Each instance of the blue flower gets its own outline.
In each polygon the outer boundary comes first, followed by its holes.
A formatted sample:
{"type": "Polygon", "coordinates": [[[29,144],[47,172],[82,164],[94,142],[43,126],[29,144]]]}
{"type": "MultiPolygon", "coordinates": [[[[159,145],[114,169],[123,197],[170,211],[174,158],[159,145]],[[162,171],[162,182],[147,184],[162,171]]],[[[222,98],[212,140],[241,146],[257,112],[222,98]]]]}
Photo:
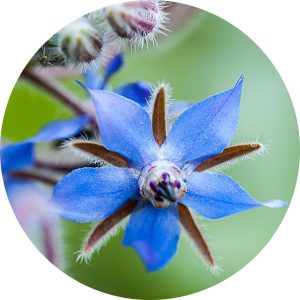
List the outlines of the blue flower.
{"type": "Polygon", "coordinates": [[[58,121],[52,122],[48,124],[43,128],[34,136],[24,141],[3,146],[1,149],[1,166],[4,177],[8,176],[10,172],[17,170],[26,168],[34,166],[34,145],[37,143],[51,142],[56,140],[60,140],[78,134],[90,121],[90,117],[86,116],[80,116],[70,120],[58,121]]]}
{"type": "MultiPolygon", "coordinates": [[[[58,222],[57,217],[52,208],[52,204],[49,200],[50,196],[46,189],[32,180],[33,173],[23,173],[22,177],[20,172],[34,167],[35,163],[34,147],[36,143],[49,142],[66,138],[78,133],[90,122],[90,117],[82,116],[70,120],[53,122],[47,125],[43,128],[33,137],[21,142],[12,144],[6,145],[1,148],[1,164],[4,182],[7,194],[12,207],[20,224],[24,230],[38,246],[38,247],[52,263],[59,265],[58,252],[59,246],[57,242],[58,236],[58,222]],[[32,231],[33,227],[36,230],[32,231]]],[[[44,178],[49,180],[48,176],[44,178]]]]}
{"type": "Polygon", "coordinates": [[[208,219],[218,219],[258,207],[282,207],[287,203],[277,200],[261,203],[253,199],[238,183],[228,176],[207,171],[220,164],[259,149],[261,144],[245,144],[228,147],[237,130],[238,125],[240,101],[243,79],[242,77],[233,88],[197,103],[184,112],[175,122],[167,134],[166,115],[166,95],[163,86],[155,96],[151,115],[142,107],[135,102],[113,92],[96,89],[88,89],[96,110],[102,145],[87,141],[75,141],[70,145],[75,149],[100,160],[103,160],[111,164],[100,168],[84,168],[73,171],[61,180],[55,188],[53,194],[53,201],[62,217],[77,222],[99,222],[85,240],[81,253],[82,258],[88,258],[103,242],[110,234],[115,227],[131,215],[126,229],[123,245],[132,247],[139,254],[148,271],[155,271],[165,267],[175,254],[180,234],[180,223],[193,239],[204,258],[212,267],[216,267],[216,262],[207,247],[203,247],[204,240],[190,213],[189,208],[208,219]]]}
{"type": "MultiPolygon", "coordinates": [[[[98,90],[104,90],[108,89],[108,85],[110,80],[116,73],[120,71],[123,66],[124,62],[124,58],[122,53],[118,53],[108,64],[104,71],[103,76],[99,76],[99,70],[88,70],[84,75],[85,82],[85,86],[89,89],[98,90]]],[[[116,87],[113,91],[118,94],[127,98],[141,105],[142,107],[147,108],[151,100],[152,88],[150,84],[143,80],[139,80],[135,82],[126,83],[120,86],[116,87]]],[[[191,105],[186,101],[177,101],[172,104],[169,111],[169,115],[172,117],[176,117],[191,105]]]]}
{"type": "MultiPolygon", "coordinates": [[[[123,53],[119,53],[113,57],[104,70],[104,73],[102,77],[98,75],[99,71],[97,70],[89,70],[84,74],[86,87],[90,89],[97,89],[102,90],[107,89],[110,80],[122,67],[124,63],[123,53]]],[[[146,106],[148,101],[150,100],[151,92],[151,86],[144,81],[140,80],[132,83],[127,83],[118,87],[113,91],[117,93],[138,103],[143,106],[146,106]]]]}

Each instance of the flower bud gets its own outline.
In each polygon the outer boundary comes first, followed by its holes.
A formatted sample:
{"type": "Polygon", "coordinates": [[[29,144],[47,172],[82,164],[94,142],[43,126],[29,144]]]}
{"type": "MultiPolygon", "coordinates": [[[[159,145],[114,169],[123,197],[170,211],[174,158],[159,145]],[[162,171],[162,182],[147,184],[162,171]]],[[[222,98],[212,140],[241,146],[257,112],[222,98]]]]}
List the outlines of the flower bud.
{"type": "Polygon", "coordinates": [[[76,67],[86,67],[92,63],[96,62],[100,58],[103,48],[103,39],[97,31],[87,19],[83,17],[64,28],[60,33],[58,39],[58,46],[65,59],[66,63],[68,63],[76,67]]]}
{"type": "Polygon", "coordinates": [[[138,47],[143,47],[145,43],[148,44],[148,41],[155,43],[156,35],[166,29],[164,25],[167,21],[167,13],[162,9],[166,6],[163,1],[155,0],[141,0],[139,1],[133,1],[111,6],[105,9],[105,14],[109,24],[117,36],[124,39],[128,39],[133,46],[138,47]]]}

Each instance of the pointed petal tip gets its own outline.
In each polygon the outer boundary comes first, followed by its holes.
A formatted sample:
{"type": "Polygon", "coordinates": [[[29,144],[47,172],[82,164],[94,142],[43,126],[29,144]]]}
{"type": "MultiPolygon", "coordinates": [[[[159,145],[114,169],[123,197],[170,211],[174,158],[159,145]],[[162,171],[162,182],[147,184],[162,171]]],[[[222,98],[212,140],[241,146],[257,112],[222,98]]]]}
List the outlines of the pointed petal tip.
{"type": "Polygon", "coordinates": [[[90,90],[85,84],[78,80],[75,80],[75,82],[87,92],[90,94],[90,90]]]}
{"type": "Polygon", "coordinates": [[[220,153],[229,145],[237,130],[239,121],[240,103],[242,90],[243,76],[241,76],[235,85],[229,89],[217,94],[211,96],[193,105],[181,114],[174,123],[169,132],[166,140],[162,146],[163,152],[166,153],[167,159],[176,163],[179,167],[183,167],[185,162],[189,162],[192,167],[196,167],[196,164],[202,162],[205,158],[209,158],[220,153]]]}
{"type": "Polygon", "coordinates": [[[145,264],[145,270],[150,273],[151,272],[155,272],[163,270],[167,265],[169,262],[168,260],[168,262],[162,265],[152,265],[146,266],[145,264]]]}
{"type": "Polygon", "coordinates": [[[159,271],[165,268],[169,263],[173,257],[172,255],[168,260],[167,260],[162,263],[162,262],[157,261],[157,259],[150,249],[146,249],[146,246],[141,243],[134,243],[132,244],[123,239],[122,244],[122,246],[127,247],[132,249],[139,255],[142,260],[143,265],[146,272],[154,272],[159,271]],[[140,253],[148,254],[142,257],[140,253]]]}
{"type": "Polygon", "coordinates": [[[145,203],[140,201],[132,214],[126,229],[124,238],[122,244],[124,246],[128,246],[135,250],[141,259],[146,270],[150,272],[158,271],[167,266],[176,253],[180,232],[180,225],[178,221],[178,211],[174,208],[166,210],[163,209],[159,210],[155,208],[149,203],[145,203]]]}
{"type": "Polygon", "coordinates": [[[124,63],[124,58],[122,53],[120,52],[119,52],[111,59],[106,68],[105,73],[105,77],[109,77],[113,75],[119,71],[122,67],[124,63]]]}
{"type": "Polygon", "coordinates": [[[251,196],[235,181],[227,175],[209,173],[207,172],[203,172],[201,173],[192,173],[187,181],[187,192],[180,202],[192,209],[207,219],[220,219],[226,217],[228,217],[241,212],[260,207],[279,208],[286,206],[287,202],[276,199],[263,203],[257,201],[251,196]],[[206,185],[210,187],[210,189],[205,189],[206,185]]]}
{"type": "Polygon", "coordinates": [[[244,80],[244,75],[242,74],[238,80],[235,86],[242,85],[244,80]]]}
{"type": "Polygon", "coordinates": [[[261,204],[265,206],[265,207],[272,208],[279,208],[287,206],[289,204],[285,201],[279,200],[277,199],[275,199],[261,204]]]}

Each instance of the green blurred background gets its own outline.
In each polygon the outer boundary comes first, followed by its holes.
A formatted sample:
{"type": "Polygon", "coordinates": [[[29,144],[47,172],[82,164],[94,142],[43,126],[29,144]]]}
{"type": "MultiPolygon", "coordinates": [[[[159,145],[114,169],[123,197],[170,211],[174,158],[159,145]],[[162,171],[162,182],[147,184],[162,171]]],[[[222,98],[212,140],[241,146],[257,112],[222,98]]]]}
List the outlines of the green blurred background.
{"type": "MultiPolygon", "coordinates": [[[[125,67],[113,79],[113,86],[126,82],[142,79],[155,83],[164,80],[172,86],[174,99],[200,100],[212,94],[220,92],[233,86],[242,73],[245,77],[241,106],[239,130],[234,139],[234,143],[245,141],[260,141],[268,145],[268,153],[253,160],[244,161],[225,172],[234,178],[252,195],[259,201],[264,201],[277,198],[287,201],[291,199],[295,185],[298,170],[299,154],[299,139],[296,119],[292,104],[283,82],[273,65],[259,48],[247,37],[227,22],[213,15],[199,10],[185,25],[173,31],[168,38],[160,42],[160,47],[136,53],[125,53],[125,67]]],[[[199,223],[206,228],[207,236],[223,271],[218,275],[211,275],[188,240],[182,236],[177,254],[170,264],[162,271],[151,273],[145,271],[139,258],[133,250],[121,246],[123,231],[109,242],[99,253],[95,254],[90,264],[80,264],[75,262],[77,252],[85,233],[91,226],[63,221],[66,267],[65,272],[75,279],[91,287],[104,292],[124,297],[149,299],[178,297],[205,289],[225,279],[240,269],[258,254],[275,232],[286,212],[286,208],[280,209],[259,208],[226,219],[209,221],[199,219],[199,223]]],[[[16,85],[8,105],[3,123],[2,136],[14,140],[21,140],[34,134],[48,121],[71,116],[70,112],[63,108],[48,95],[25,82],[19,81],[16,85]]],[[[85,95],[71,79],[63,82],[73,91],[80,95],[85,95]]]]}

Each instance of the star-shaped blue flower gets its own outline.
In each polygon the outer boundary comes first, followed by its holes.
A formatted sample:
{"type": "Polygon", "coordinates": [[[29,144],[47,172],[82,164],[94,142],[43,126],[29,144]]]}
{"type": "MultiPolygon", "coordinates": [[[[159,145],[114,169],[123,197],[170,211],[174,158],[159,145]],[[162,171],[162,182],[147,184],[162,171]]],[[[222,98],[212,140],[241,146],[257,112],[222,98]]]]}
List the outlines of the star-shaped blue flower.
{"type": "MultiPolygon", "coordinates": [[[[242,155],[251,152],[255,145],[241,145],[227,148],[235,134],[238,126],[240,100],[243,81],[242,77],[232,89],[210,97],[192,106],[179,117],[167,134],[165,92],[162,87],[154,97],[152,116],[142,107],[133,101],[109,91],[88,89],[96,110],[102,145],[98,145],[92,142],[75,141],[71,146],[89,155],[106,161],[112,165],[95,168],[84,168],[73,171],[63,179],[54,189],[53,200],[62,217],[78,222],[99,222],[87,238],[82,248],[82,256],[87,257],[99,246],[114,227],[131,214],[126,230],[123,245],[134,248],[150,272],[165,267],[175,254],[180,234],[180,222],[201,249],[203,239],[195,224],[187,207],[209,219],[218,219],[250,209],[263,206],[270,207],[283,207],[286,203],[279,200],[260,203],[255,200],[229,176],[206,171],[218,164],[234,158],[238,152],[242,155]]],[[[208,250],[202,247],[201,251],[211,266],[215,267],[215,262],[208,250]]]]}

